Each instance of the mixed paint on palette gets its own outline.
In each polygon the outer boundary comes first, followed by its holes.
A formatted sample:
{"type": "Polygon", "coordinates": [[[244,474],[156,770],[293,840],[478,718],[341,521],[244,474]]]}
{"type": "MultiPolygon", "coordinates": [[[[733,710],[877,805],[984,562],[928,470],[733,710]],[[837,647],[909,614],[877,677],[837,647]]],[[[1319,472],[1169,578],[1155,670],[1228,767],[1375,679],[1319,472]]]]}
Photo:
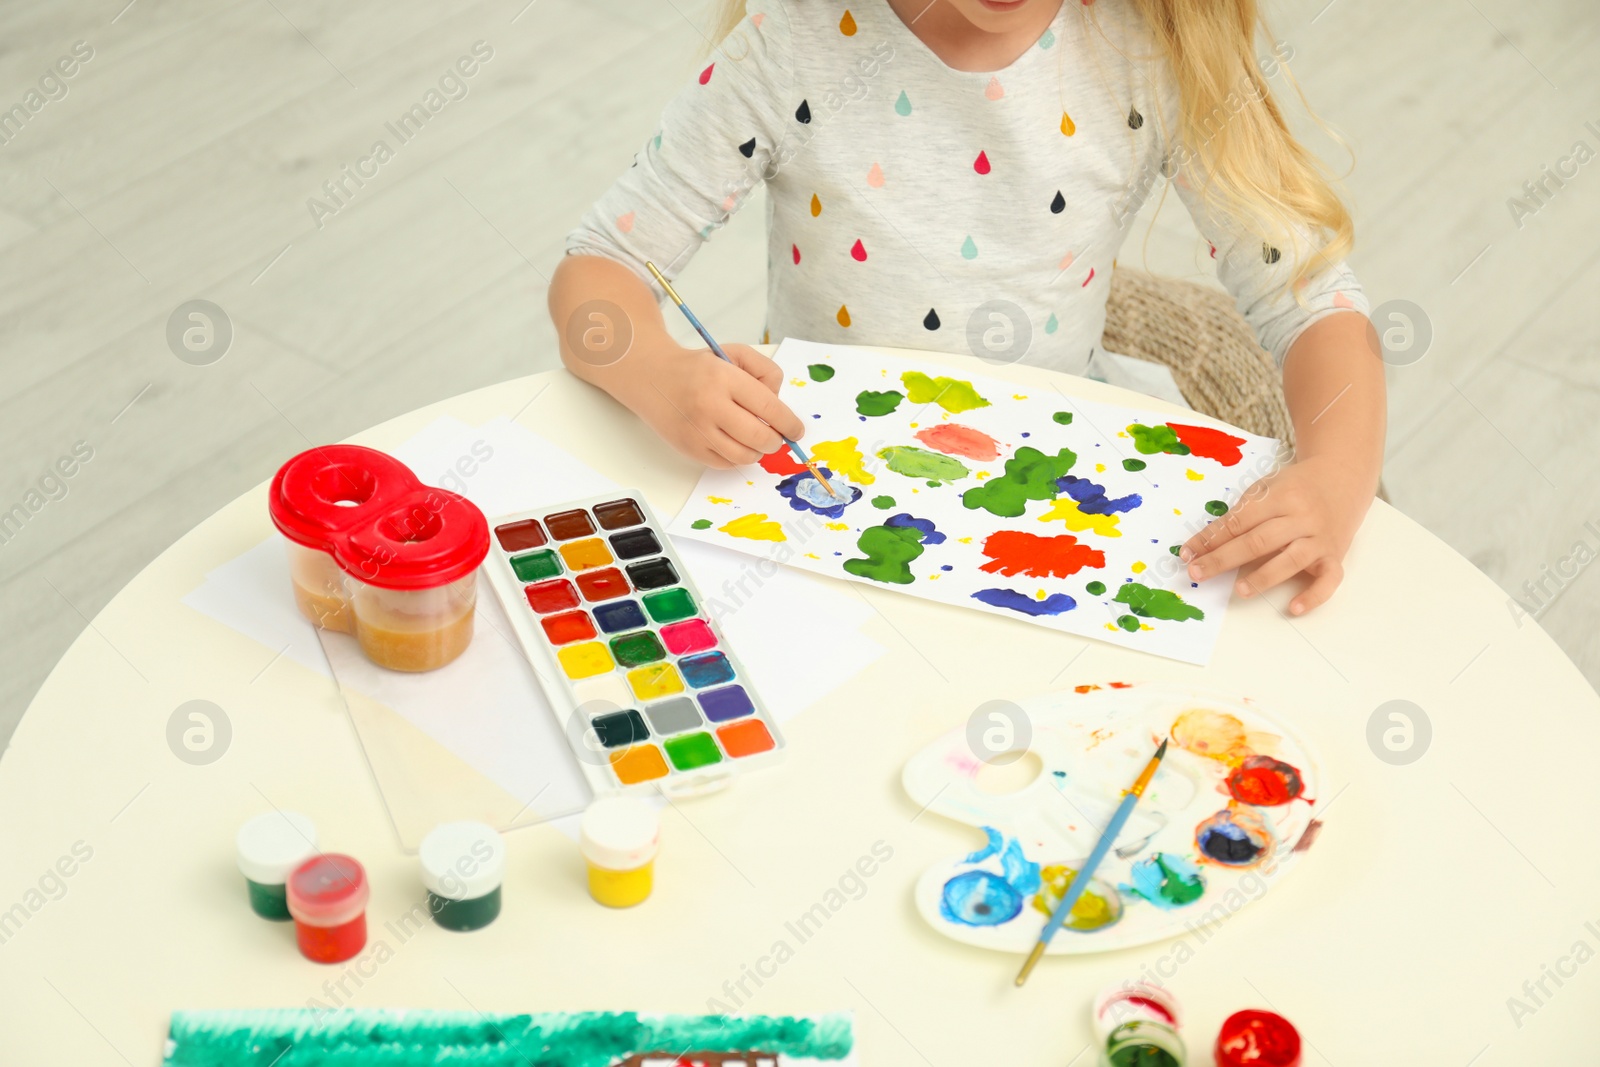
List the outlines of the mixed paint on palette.
{"type": "Polygon", "coordinates": [[[1180,545],[1205,524],[1227,513],[1250,483],[1270,470],[1278,442],[1147,412],[1025,389],[996,379],[952,377],[877,351],[787,340],[775,355],[788,381],[781,396],[808,425],[804,443],[829,478],[833,494],[785,450],[763,457],[758,467],[706,472],[672,532],[770,557],[803,569],[894,589],[1197,663],[1208,660],[1233,584],[1227,574],[1196,586],[1175,556],[1180,545]]]}
{"type": "Polygon", "coordinates": [[[387,1067],[469,1063],[481,1067],[526,1067],[533,1064],[575,1067],[848,1067],[856,1063],[852,1015],[673,1015],[626,1012],[557,1012],[487,1015],[480,1012],[368,1009],[319,1009],[175,1011],[170,1024],[164,1067],[324,1067],[335,1063],[387,1067]]]}
{"type": "Polygon", "coordinates": [[[981,831],[983,846],[929,868],[918,882],[918,909],[935,928],[960,941],[1009,951],[1028,951],[1120,800],[1163,736],[1172,739],[1163,764],[1107,857],[1072,910],[1065,930],[1094,937],[1059,936],[1050,944],[1052,954],[1092,952],[1143,944],[1226,919],[1262,894],[1293,865],[1302,840],[1309,845],[1319,793],[1315,758],[1287,729],[1250,703],[1223,699],[1175,686],[1109,684],[1036,697],[1019,705],[1032,728],[1028,750],[1038,762],[1038,776],[1016,793],[992,793],[980,783],[985,763],[974,755],[966,728],[952,732],[920,751],[906,766],[902,782],[914,803],[981,831]]]}

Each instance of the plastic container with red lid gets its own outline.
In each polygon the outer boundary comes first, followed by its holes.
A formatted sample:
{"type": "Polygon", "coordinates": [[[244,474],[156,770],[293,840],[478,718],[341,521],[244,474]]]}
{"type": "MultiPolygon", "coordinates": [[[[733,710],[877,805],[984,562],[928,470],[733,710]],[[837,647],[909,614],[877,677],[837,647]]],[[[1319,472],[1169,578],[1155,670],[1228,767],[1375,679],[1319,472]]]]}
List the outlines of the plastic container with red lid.
{"type": "Polygon", "coordinates": [[[1302,1067],[1301,1038],[1294,1026],[1282,1016],[1270,1011],[1258,1009],[1247,1009],[1234,1013],[1225,1020],[1219,1032],[1214,1049],[1215,1062],[1220,1067],[1302,1067]]]}
{"type": "Polygon", "coordinates": [[[314,962],[335,963],[347,960],[358,954],[366,943],[365,911],[370,892],[363,866],[352,857],[340,854],[321,854],[306,861],[291,873],[286,886],[288,909],[295,923],[298,946],[303,955],[314,962]]]}
{"type": "Polygon", "coordinates": [[[275,526],[288,540],[291,574],[297,607],[319,627],[353,634],[369,658],[382,666],[403,671],[428,671],[455,660],[471,642],[476,595],[476,572],[489,550],[489,528],[481,511],[463,496],[423,485],[405,465],[382,452],[356,445],[329,445],[304,451],[280,467],[269,489],[269,510],[275,526]]]}

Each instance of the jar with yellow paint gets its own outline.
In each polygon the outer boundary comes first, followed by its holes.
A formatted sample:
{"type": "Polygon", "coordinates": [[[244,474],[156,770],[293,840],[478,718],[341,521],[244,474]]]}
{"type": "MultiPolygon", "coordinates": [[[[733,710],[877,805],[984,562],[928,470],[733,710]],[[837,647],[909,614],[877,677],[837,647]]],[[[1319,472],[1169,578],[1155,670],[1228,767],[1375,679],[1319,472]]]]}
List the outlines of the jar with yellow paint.
{"type": "Polygon", "coordinates": [[[589,893],[598,903],[615,908],[631,907],[646,900],[652,891],[654,862],[659,846],[660,817],[657,808],[647,801],[636,797],[607,797],[595,801],[585,810],[580,829],[580,847],[588,868],[589,893]]]}

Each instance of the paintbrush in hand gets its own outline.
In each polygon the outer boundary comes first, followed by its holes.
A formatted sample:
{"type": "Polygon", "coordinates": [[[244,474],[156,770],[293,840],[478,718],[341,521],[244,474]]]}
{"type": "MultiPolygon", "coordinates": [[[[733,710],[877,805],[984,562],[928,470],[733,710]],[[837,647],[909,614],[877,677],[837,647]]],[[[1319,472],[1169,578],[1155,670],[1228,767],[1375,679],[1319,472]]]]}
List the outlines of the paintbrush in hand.
{"type": "MultiPolygon", "coordinates": [[[[676,305],[715,355],[726,362],[733,362],[688,307],[669,282],[652,262],[646,261],[645,265],[668,296],[676,305]]],[[[832,497],[837,499],[839,495],[833,488],[827,479],[798,443],[784,436],[783,441],[795,457],[817,480],[832,497]]]]}
{"type": "Polygon", "coordinates": [[[1160,765],[1169,742],[1165,738],[1132,787],[1128,790],[1089,857],[1074,876],[1050,916],[1037,943],[1029,955],[1015,981],[1016,986],[1022,986],[1056,934],[1069,918],[1074,907],[1112,846],[1160,765]]]}

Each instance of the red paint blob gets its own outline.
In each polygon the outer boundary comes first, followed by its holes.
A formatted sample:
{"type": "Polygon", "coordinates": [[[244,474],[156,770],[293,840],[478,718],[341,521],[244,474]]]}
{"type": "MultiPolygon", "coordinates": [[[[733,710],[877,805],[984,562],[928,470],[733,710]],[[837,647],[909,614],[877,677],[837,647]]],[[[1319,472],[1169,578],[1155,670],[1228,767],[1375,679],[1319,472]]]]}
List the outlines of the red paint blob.
{"type": "Polygon", "coordinates": [[[1082,287],[1087,287],[1094,278],[1095,276],[1095,269],[1091,267],[1090,271],[1084,282],[1082,283],[1082,287]]]}
{"type": "Polygon", "coordinates": [[[1102,551],[1079,543],[1073,535],[1040,536],[1018,531],[1001,530],[989,536],[984,542],[983,553],[991,559],[979,568],[986,573],[999,573],[1007,577],[1023,574],[1034,577],[1067,577],[1086,567],[1104,567],[1106,560],[1102,551]]]}
{"type": "Polygon", "coordinates": [[[760,459],[759,464],[763,470],[775,475],[791,475],[805,472],[807,468],[798,462],[787,447],[783,447],[773,452],[765,455],[760,459]]]}
{"type": "Polygon", "coordinates": [[[1212,428],[1168,422],[1167,424],[1182,444],[1188,447],[1193,455],[1214,460],[1225,466],[1237,465],[1243,458],[1239,446],[1245,443],[1245,439],[1212,428]]]}
{"type": "Polygon", "coordinates": [[[985,151],[981,151],[974,163],[974,169],[978,174],[983,175],[989,174],[991,170],[991,166],[985,151]]]}
{"type": "Polygon", "coordinates": [[[867,253],[861,240],[857,239],[851,249],[851,254],[852,258],[859,262],[864,262],[867,258],[867,253]]]}
{"type": "Polygon", "coordinates": [[[586,571],[576,575],[576,581],[585,598],[591,602],[617,598],[629,594],[632,590],[620,571],[614,567],[605,569],[586,571]]]}
{"type": "Polygon", "coordinates": [[[571,582],[565,579],[556,579],[525,587],[525,595],[530,605],[535,612],[543,614],[575,608],[579,605],[578,595],[571,582]]]}
{"type": "Polygon", "coordinates": [[[1303,782],[1298,769],[1287,763],[1263,755],[1254,755],[1246,759],[1227,776],[1226,784],[1230,795],[1241,802],[1255,806],[1280,806],[1298,798],[1303,791],[1303,782]]]}
{"type": "Polygon", "coordinates": [[[999,458],[998,444],[992,437],[980,431],[953,423],[941,423],[916,432],[914,436],[916,440],[939,452],[980,461],[990,461],[999,458]]]}
{"type": "Polygon", "coordinates": [[[587,613],[582,611],[574,611],[546,617],[541,620],[542,627],[552,644],[560,645],[582,640],[591,640],[597,636],[596,630],[587,613]]]}
{"type": "Polygon", "coordinates": [[[1133,994],[1128,994],[1123,999],[1125,1003],[1145,1009],[1155,1014],[1170,1024],[1175,1026],[1177,1021],[1165,1005],[1150,998],[1133,994]]]}
{"type": "Polygon", "coordinates": [[[1224,1021],[1216,1042],[1214,1054],[1217,1067],[1299,1067],[1301,1060],[1301,1040],[1297,1031],[1286,1019],[1269,1011],[1248,1009],[1236,1013],[1224,1021]]]}
{"type": "Polygon", "coordinates": [[[797,245],[792,245],[793,263],[797,265],[801,262],[801,255],[797,245]]]}
{"type": "Polygon", "coordinates": [[[705,68],[699,76],[698,80],[700,85],[704,86],[710,81],[714,67],[714,63],[705,68]]]}

